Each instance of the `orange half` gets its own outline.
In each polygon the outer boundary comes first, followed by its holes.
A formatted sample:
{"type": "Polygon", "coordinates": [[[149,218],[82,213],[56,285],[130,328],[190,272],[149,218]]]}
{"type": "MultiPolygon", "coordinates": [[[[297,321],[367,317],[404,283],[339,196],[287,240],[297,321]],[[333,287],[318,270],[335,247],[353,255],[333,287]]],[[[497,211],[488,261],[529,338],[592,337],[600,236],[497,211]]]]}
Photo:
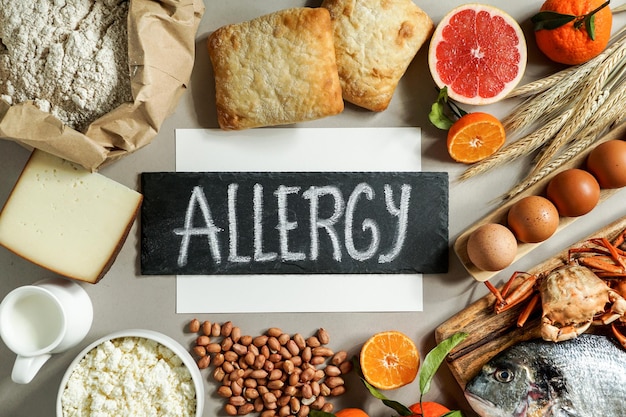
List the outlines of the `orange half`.
{"type": "Polygon", "coordinates": [[[447,148],[450,155],[455,161],[466,163],[472,163],[477,162],[493,154],[502,147],[505,142],[506,137],[504,128],[501,122],[495,117],[487,113],[479,112],[473,112],[465,115],[456,121],[451,127],[448,132],[447,141],[447,148]]]}
{"type": "Polygon", "coordinates": [[[366,381],[378,389],[387,390],[398,388],[410,383],[416,378],[420,363],[419,354],[414,342],[406,335],[398,331],[386,331],[372,335],[361,348],[360,357],[360,364],[363,375],[366,381]]]}

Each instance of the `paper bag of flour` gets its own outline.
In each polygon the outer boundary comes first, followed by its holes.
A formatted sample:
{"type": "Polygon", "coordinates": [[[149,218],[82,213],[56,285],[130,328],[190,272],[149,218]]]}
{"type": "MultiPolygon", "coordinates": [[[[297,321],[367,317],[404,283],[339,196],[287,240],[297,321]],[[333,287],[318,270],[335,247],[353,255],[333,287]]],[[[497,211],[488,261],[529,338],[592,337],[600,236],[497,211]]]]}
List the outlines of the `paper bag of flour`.
{"type": "Polygon", "coordinates": [[[195,59],[195,37],[200,20],[204,12],[203,0],[130,0],[127,25],[129,74],[132,98],[92,122],[82,132],[72,128],[34,102],[9,103],[0,99],[0,137],[15,141],[29,148],[37,148],[79,164],[93,171],[149,144],[157,134],[164,120],[172,114],[188,84],[195,59]]]}

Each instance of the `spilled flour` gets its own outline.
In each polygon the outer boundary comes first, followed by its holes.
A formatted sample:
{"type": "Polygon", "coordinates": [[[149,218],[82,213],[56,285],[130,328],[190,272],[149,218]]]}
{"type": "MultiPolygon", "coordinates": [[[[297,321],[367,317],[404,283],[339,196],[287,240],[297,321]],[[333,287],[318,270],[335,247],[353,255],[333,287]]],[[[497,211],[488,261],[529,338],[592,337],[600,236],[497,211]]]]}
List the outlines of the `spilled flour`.
{"type": "Polygon", "coordinates": [[[0,0],[0,97],[12,105],[31,100],[43,111],[50,112],[70,127],[84,132],[91,122],[123,103],[132,100],[128,62],[127,29],[128,0],[0,0]]]}

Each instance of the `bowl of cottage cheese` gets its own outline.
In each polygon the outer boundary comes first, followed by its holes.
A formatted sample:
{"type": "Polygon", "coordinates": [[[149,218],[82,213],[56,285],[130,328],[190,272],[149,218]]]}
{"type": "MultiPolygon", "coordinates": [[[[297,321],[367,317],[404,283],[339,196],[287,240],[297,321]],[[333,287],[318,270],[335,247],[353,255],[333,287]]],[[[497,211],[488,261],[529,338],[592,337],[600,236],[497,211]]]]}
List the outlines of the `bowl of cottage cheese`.
{"type": "Polygon", "coordinates": [[[175,340],[161,333],[149,330],[133,329],[112,333],[90,344],[73,360],[63,377],[58,392],[56,410],[57,417],[71,417],[78,416],[87,417],[122,416],[199,417],[203,414],[204,401],[202,376],[194,360],[185,348],[175,340]]]}

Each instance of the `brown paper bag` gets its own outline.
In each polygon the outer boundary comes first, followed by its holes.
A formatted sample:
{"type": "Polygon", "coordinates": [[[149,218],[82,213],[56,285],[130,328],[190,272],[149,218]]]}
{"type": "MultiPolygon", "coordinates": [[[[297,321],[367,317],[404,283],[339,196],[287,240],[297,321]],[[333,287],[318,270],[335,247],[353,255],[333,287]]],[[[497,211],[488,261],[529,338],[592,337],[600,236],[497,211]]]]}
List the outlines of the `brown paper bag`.
{"type": "Polygon", "coordinates": [[[15,141],[29,148],[37,148],[79,164],[93,171],[149,144],[157,134],[164,120],[172,114],[186,88],[190,78],[195,56],[195,37],[204,9],[203,0],[130,0],[128,24],[129,60],[133,102],[125,103],[94,121],[84,134],[65,125],[51,114],[40,110],[30,101],[10,106],[0,99],[0,137],[15,141]]]}

